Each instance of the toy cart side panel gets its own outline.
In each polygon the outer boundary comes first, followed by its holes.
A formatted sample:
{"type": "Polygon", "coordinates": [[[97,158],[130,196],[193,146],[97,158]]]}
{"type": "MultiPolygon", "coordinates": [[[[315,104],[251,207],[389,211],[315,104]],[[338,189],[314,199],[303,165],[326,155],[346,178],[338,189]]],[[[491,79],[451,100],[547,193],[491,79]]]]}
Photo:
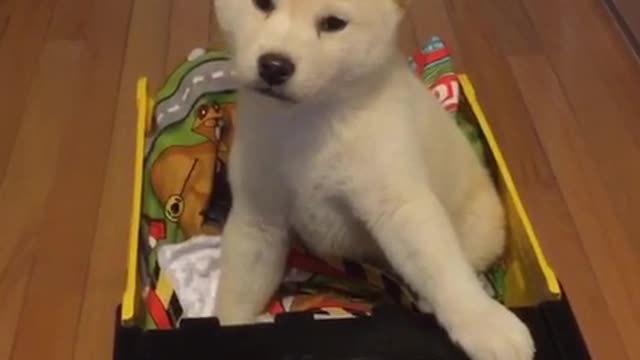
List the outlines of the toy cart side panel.
{"type": "MultiPolygon", "coordinates": [[[[399,305],[393,310],[377,310],[372,317],[328,322],[314,321],[303,314],[289,314],[272,325],[250,326],[239,328],[218,327],[212,319],[186,320],[180,329],[161,331],[148,331],[140,320],[145,313],[142,298],[139,261],[139,234],[141,222],[142,191],[145,135],[151,128],[151,116],[154,103],[148,92],[146,78],[138,81],[137,98],[138,110],[136,132],[134,191],[131,203],[131,221],[129,239],[127,286],[116,318],[113,360],[149,359],[170,360],[186,358],[233,359],[245,358],[288,359],[298,356],[311,359],[327,359],[322,354],[330,352],[341,355],[328,358],[340,359],[371,358],[386,360],[410,358],[415,359],[464,359],[430,315],[418,315],[399,305]],[[396,330],[392,333],[387,332],[390,326],[396,330]],[[346,355],[357,351],[359,356],[346,355]]],[[[516,238],[518,251],[508,267],[507,287],[517,287],[510,291],[508,303],[529,327],[535,339],[540,359],[575,360],[589,359],[589,355],[566,298],[560,298],[561,290],[555,275],[547,263],[498,145],[477,101],[474,90],[467,76],[459,75],[464,95],[480,125],[498,167],[501,196],[505,198],[510,225],[519,227],[510,239],[516,238]]]]}
{"type": "Polygon", "coordinates": [[[141,300],[138,274],[139,268],[138,264],[139,254],[139,233],[141,218],[142,189],[145,134],[149,128],[151,123],[151,114],[153,106],[153,102],[148,93],[148,82],[147,78],[139,78],[137,85],[137,97],[136,142],[134,166],[134,185],[131,208],[129,233],[126,288],[122,299],[121,320],[124,324],[131,324],[135,322],[139,313],[138,307],[141,300]]]}
{"type": "MultiPolygon", "coordinates": [[[[511,307],[534,306],[544,301],[558,299],[561,293],[557,278],[549,265],[539,245],[537,238],[510,174],[505,160],[476,97],[474,88],[466,75],[460,74],[460,80],[463,92],[476,118],[487,141],[498,168],[502,194],[506,204],[513,243],[510,250],[511,256],[507,270],[507,281],[506,304],[511,307]]],[[[130,323],[138,319],[138,306],[141,300],[139,284],[138,249],[139,240],[140,210],[142,195],[143,157],[145,134],[150,125],[153,102],[149,95],[147,79],[143,78],[138,81],[137,98],[138,109],[136,156],[135,162],[134,195],[132,204],[127,284],[122,306],[122,322],[130,323]]]]}
{"type": "Polygon", "coordinates": [[[498,168],[502,195],[506,203],[508,219],[511,230],[511,247],[509,251],[511,257],[507,271],[507,285],[508,291],[505,301],[510,307],[534,306],[542,302],[552,300],[558,300],[562,294],[558,280],[541,249],[537,237],[513,180],[505,159],[481,107],[478,102],[474,88],[467,75],[461,74],[459,78],[465,95],[480,126],[489,146],[498,168]]]}

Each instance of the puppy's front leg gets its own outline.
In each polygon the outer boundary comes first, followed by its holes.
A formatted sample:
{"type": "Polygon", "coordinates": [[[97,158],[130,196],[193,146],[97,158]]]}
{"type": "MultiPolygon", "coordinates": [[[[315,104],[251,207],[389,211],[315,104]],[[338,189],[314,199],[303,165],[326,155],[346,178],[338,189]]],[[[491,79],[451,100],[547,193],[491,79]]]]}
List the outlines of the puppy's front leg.
{"type": "Polygon", "coordinates": [[[486,294],[470,265],[465,258],[453,227],[444,208],[434,194],[424,186],[390,183],[394,186],[361,188],[353,192],[351,201],[356,214],[367,224],[393,266],[419,295],[421,299],[432,307],[437,318],[453,340],[459,344],[473,360],[532,360],[535,347],[527,328],[509,311],[486,294]]]}
{"type": "Polygon", "coordinates": [[[220,282],[216,299],[216,313],[222,324],[226,325],[252,323],[258,315],[262,313],[281,282],[286,262],[286,257],[289,249],[286,227],[278,221],[254,215],[250,215],[239,209],[233,209],[224,230],[222,238],[222,260],[220,282]]]}

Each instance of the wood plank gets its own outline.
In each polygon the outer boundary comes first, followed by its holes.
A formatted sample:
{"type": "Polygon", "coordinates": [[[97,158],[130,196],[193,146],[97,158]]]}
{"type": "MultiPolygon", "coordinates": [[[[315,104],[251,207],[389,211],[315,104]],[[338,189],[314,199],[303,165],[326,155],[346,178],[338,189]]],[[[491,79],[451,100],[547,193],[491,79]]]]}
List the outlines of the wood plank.
{"type": "MultiPolygon", "coordinates": [[[[30,275],[39,238],[43,235],[38,227],[46,216],[44,208],[53,182],[52,174],[57,172],[58,157],[64,130],[68,119],[72,117],[75,103],[74,97],[81,93],[78,75],[61,73],[59,69],[77,65],[84,56],[82,49],[64,43],[49,45],[44,51],[31,93],[28,98],[29,105],[23,118],[18,121],[19,128],[15,144],[10,158],[5,177],[0,186],[0,224],[3,230],[3,240],[0,244],[0,292],[6,296],[0,297],[0,358],[9,359],[30,275]],[[47,135],[36,136],[38,133],[47,135]]],[[[76,67],[79,75],[82,69],[76,67]]]]}
{"type": "Polygon", "coordinates": [[[584,155],[592,160],[604,187],[605,195],[611,203],[611,219],[616,219],[599,238],[584,238],[584,246],[594,266],[615,321],[631,358],[640,358],[640,343],[636,342],[640,329],[640,292],[638,288],[637,275],[640,271],[640,244],[636,241],[640,236],[640,230],[637,225],[637,215],[640,211],[640,194],[636,189],[640,179],[640,162],[630,160],[640,158],[640,125],[637,121],[640,105],[635,94],[640,93],[640,69],[601,3],[589,1],[576,1],[571,5],[554,2],[554,11],[547,11],[552,2],[546,0],[523,0],[544,43],[551,63],[567,94],[585,142],[589,144],[584,155]],[[603,246],[608,246],[609,251],[603,253],[603,246]],[[590,29],[586,33],[574,29],[590,29]],[[575,59],[589,59],[579,62],[575,59]]]}
{"type": "Polygon", "coordinates": [[[132,192],[132,176],[136,118],[135,95],[136,83],[138,76],[149,76],[153,81],[153,87],[161,82],[165,71],[165,57],[169,35],[168,17],[170,1],[146,0],[136,0],[131,20],[115,118],[113,134],[95,235],[95,242],[91,255],[91,261],[78,332],[75,359],[112,359],[114,311],[116,304],[120,303],[124,285],[126,267],[129,215],[132,192]]]}
{"type": "MultiPolygon", "coordinates": [[[[0,302],[2,308],[0,311],[0,355],[4,359],[9,359],[12,351],[15,338],[15,332],[21,315],[27,287],[32,273],[33,257],[33,249],[27,248],[20,252],[13,252],[13,258],[21,262],[20,265],[10,264],[7,270],[3,275],[4,279],[0,280],[0,291],[5,294],[0,302]]],[[[32,242],[36,240],[23,238],[24,242],[32,242]]]]}
{"type": "MultiPolygon", "coordinates": [[[[16,119],[15,123],[18,133],[14,148],[10,149],[11,157],[7,166],[0,197],[6,200],[0,210],[3,219],[0,223],[6,231],[0,258],[0,268],[3,274],[0,280],[0,288],[3,294],[10,294],[0,302],[0,321],[3,335],[0,341],[0,358],[8,359],[12,348],[16,330],[33,266],[34,253],[38,243],[38,231],[35,225],[41,223],[47,194],[51,186],[62,135],[59,130],[65,125],[59,121],[73,116],[73,96],[80,94],[78,79],[72,75],[65,77],[60,69],[75,68],[75,62],[81,58],[82,50],[74,47],[67,43],[61,43],[47,48],[39,67],[32,91],[28,98],[25,117],[16,119]],[[69,50],[69,55],[61,55],[65,50],[69,50]],[[47,136],[34,136],[44,132],[47,136]]],[[[15,4],[14,0],[7,0],[0,5],[0,9],[13,9],[15,4]]],[[[20,16],[14,17],[15,21],[20,20],[20,16]]],[[[37,58],[38,53],[30,53],[37,58]]],[[[27,75],[23,80],[29,82],[27,75]]]]}
{"type": "Polygon", "coordinates": [[[495,132],[544,248],[552,264],[563,281],[572,303],[578,314],[579,322],[585,329],[585,333],[595,357],[625,359],[626,355],[615,345],[620,345],[620,339],[613,334],[601,334],[601,329],[611,325],[611,319],[587,257],[584,252],[580,238],[564,200],[563,195],[537,136],[531,117],[506,59],[487,19],[479,16],[481,3],[474,0],[450,0],[446,5],[460,45],[462,58],[475,60],[464,62],[478,91],[478,95],[495,132]]]}
{"type": "Polygon", "coordinates": [[[172,0],[170,27],[169,50],[167,56],[167,74],[171,72],[178,66],[183,63],[191,51],[196,48],[206,48],[209,42],[210,30],[210,18],[212,1],[208,0],[172,0]]]}
{"type": "Polygon", "coordinates": [[[18,0],[0,0],[0,18],[3,18],[8,19],[9,17],[12,13],[14,11],[15,5],[18,0]]]}
{"type": "MultiPolygon", "coordinates": [[[[540,44],[537,34],[528,20],[528,15],[513,16],[513,12],[492,4],[491,8],[487,8],[487,23],[493,28],[492,35],[507,55],[516,55],[518,74],[532,92],[523,91],[528,103],[530,95],[536,100],[528,107],[532,113],[543,143],[552,142],[546,148],[564,194],[577,225],[586,250],[586,255],[596,270],[595,274],[605,294],[605,299],[615,318],[623,316],[627,323],[622,333],[640,333],[640,284],[635,280],[640,270],[640,254],[633,246],[625,227],[616,214],[618,210],[609,200],[610,196],[601,179],[603,174],[598,171],[589,154],[594,148],[589,149],[584,143],[584,127],[569,109],[570,105],[550,64],[541,61],[542,57],[533,56],[534,61],[522,55],[535,53],[533,43],[540,44]],[[518,34],[526,21],[525,30],[534,34],[520,39],[504,39],[504,34],[518,34]],[[564,101],[563,111],[553,112],[553,100],[548,97],[552,92],[559,97],[555,102],[564,101]],[[521,18],[516,21],[502,22],[498,19],[512,19],[521,18]],[[525,49],[522,51],[512,51],[513,46],[525,49]],[[619,314],[615,309],[624,309],[625,315],[619,314]],[[612,266],[611,257],[617,259],[616,264],[612,266]],[[511,40],[516,40],[517,44],[506,44],[511,40]],[[549,115],[557,115],[549,120],[549,115]]],[[[607,69],[592,74],[590,78],[596,78],[607,69]]],[[[575,88],[571,95],[580,95],[575,88]]],[[[615,125],[610,122],[607,126],[615,125]]]]}
{"type": "Polygon", "coordinates": [[[640,56],[640,2],[633,0],[602,0],[610,6],[621,26],[627,37],[628,35],[629,41],[638,53],[640,56]]]}
{"type": "MultiPolygon", "coordinates": [[[[629,55],[628,49],[603,8],[585,0],[576,1],[575,5],[556,6],[553,11],[548,11],[550,0],[523,0],[545,45],[552,64],[556,70],[579,117],[594,136],[593,155],[600,159],[604,159],[614,167],[624,167],[628,165],[624,158],[610,155],[624,153],[634,158],[640,153],[640,124],[634,118],[640,111],[640,104],[632,94],[640,90],[640,68],[636,59],[629,55]],[[608,139],[615,139],[621,148],[606,146],[608,139]],[[610,122],[601,119],[615,119],[616,126],[610,126],[610,122]],[[588,32],[576,31],[585,28],[592,30],[588,32]],[[577,61],[577,59],[588,59],[588,61],[577,61]]],[[[625,185],[638,184],[636,165],[631,168],[631,176],[626,176],[624,189],[631,189],[625,185]]]]}
{"type": "Polygon", "coordinates": [[[538,54],[543,52],[543,46],[528,14],[521,1],[507,0],[494,0],[490,2],[481,2],[478,7],[479,16],[486,19],[486,23],[490,28],[492,37],[501,50],[504,55],[513,55],[538,54]]]}
{"type": "MultiPolygon", "coordinates": [[[[52,81],[42,90],[41,97],[60,102],[58,113],[49,114],[48,108],[41,108],[33,120],[28,113],[23,130],[27,129],[31,122],[38,124],[46,119],[48,128],[59,128],[37,138],[53,136],[58,146],[43,151],[51,151],[55,157],[47,172],[42,174],[47,184],[47,191],[38,198],[38,216],[25,224],[22,236],[16,239],[20,246],[32,246],[35,252],[32,273],[26,292],[21,316],[15,332],[15,342],[11,359],[32,359],[44,356],[50,359],[68,359],[69,354],[64,348],[70,348],[76,328],[65,326],[73,317],[74,308],[79,306],[81,298],[73,298],[74,278],[81,273],[75,266],[84,261],[75,244],[70,243],[74,238],[58,237],[64,227],[75,228],[75,220],[82,218],[71,209],[67,209],[72,217],[61,218],[60,207],[66,207],[85,198],[71,192],[60,196],[60,177],[77,175],[74,171],[66,176],[60,172],[71,170],[65,166],[65,149],[77,144],[69,136],[72,128],[76,107],[75,101],[85,90],[89,59],[88,49],[80,44],[66,42],[48,44],[42,59],[44,72],[52,81]],[[70,66],[77,70],[71,75],[61,73],[61,66],[70,66]],[[78,200],[68,201],[75,196],[78,200]],[[33,347],[34,340],[39,344],[33,347]]],[[[29,162],[31,158],[42,154],[32,154],[39,149],[35,147],[15,155],[12,160],[23,163],[25,177],[35,177],[39,171],[35,169],[41,161],[29,162]]],[[[13,178],[16,174],[11,172],[7,178],[13,178]]],[[[35,136],[33,132],[22,136],[35,136]]]]}
{"type": "Polygon", "coordinates": [[[11,17],[4,34],[0,47],[0,78],[5,86],[0,86],[0,105],[3,117],[6,121],[0,121],[0,179],[4,178],[20,124],[20,120],[27,106],[27,100],[30,87],[35,74],[38,70],[39,56],[44,43],[50,18],[54,7],[53,2],[46,0],[24,0],[16,2],[11,13],[11,17]]]}
{"type": "MultiPolygon", "coordinates": [[[[82,0],[60,0],[53,11],[52,24],[52,29],[64,29],[66,24],[74,24],[74,20],[86,18],[87,14],[82,12],[74,14],[73,19],[67,11],[59,11],[60,8],[72,8],[74,4],[82,0]]],[[[45,79],[37,79],[41,81],[34,84],[32,91],[35,93],[35,101],[40,101],[38,96],[46,96],[44,95],[40,95],[40,87],[44,86],[48,91],[51,90],[48,83],[47,71],[52,69],[48,67],[40,69],[40,76],[45,79]]],[[[28,160],[24,158],[32,152],[28,148],[20,147],[16,143],[16,148],[12,153],[13,157],[9,160],[20,162],[18,161],[28,160]]],[[[51,36],[52,32],[49,32],[46,37],[47,44],[53,43],[59,40],[65,40],[64,37],[58,36],[51,36]]],[[[9,185],[19,174],[17,174],[14,167],[13,171],[8,172],[5,180],[9,185]]],[[[45,178],[50,176],[52,172],[42,172],[39,175],[45,178]]],[[[72,116],[72,110],[67,109],[66,117],[72,116]]],[[[54,151],[47,152],[46,148],[42,148],[41,150],[50,154],[58,154],[54,151]]],[[[17,124],[24,126],[23,119],[18,119],[17,124]]],[[[4,263],[9,260],[0,257],[0,264],[4,263]]],[[[64,63],[64,66],[73,67],[73,63],[64,63]]],[[[34,106],[30,104],[27,108],[27,112],[34,106]]],[[[19,182],[15,185],[21,186],[22,182],[19,182]]],[[[44,167],[43,169],[52,170],[48,167],[44,167]]],[[[61,89],[65,90],[65,87],[61,85],[61,89]]],[[[66,46],[66,42],[63,42],[63,47],[66,46]]],[[[17,138],[22,142],[24,139],[17,138]]],[[[55,63],[60,65],[60,61],[55,63]]],[[[28,176],[31,174],[26,174],[23,176],[28,176]]],[[[40,148],[35,148],[36,150],[40,150],[40,148]]],[[[60,85],[64,84],[63,80],[60,85]]],[[[41,68],[44,64],[40,64],[41,68]]],[[[56,135],[55,131],[52,135],[56,135]]],[[[55,115],[60,113],[54,113],[55,115]]],[[[20,244],[16,244],[18,247],[20,244]]]]}
{"type": "MultiPolygon", "coordinates": [[[[588,252],[587,256],[595,269],[600,288],[605,292],[605,300],[613,293],[625,301],[625,292],[637,292],[637,282],[633,272],[623,269],[620,264],[630,263],[629,257],[635,256],[631,249],[619,249],[614,242],[620,242],[626,235],[617,217],[602,181],[602,177],[593,161],[587,154],[588,145],[582,136],[582,130],[561,85],[546,56],[522,56],[510,59],[511,66],[519,82],[521,91],[526,95],[525,100],[534,119],[534,124],[547,154],[552,154],[550,161],[568,205],[575,220],[582,240],[588,252]],[[591,254],[595,253],[605,254],[599,259],[591,254]],[[616,260],[614,265],[610,262],[613,256],[616,260]]],[[[640,309],[627,301],[613,304],[609,302],[607,307],[620,306],[626,309],[628,316],[633,318],[640,309]]],[[[606,345],[622,348],[618,342],[608,341],[606,345]]],[[[620,331],[615,328],[607,331],[621,337],[620,331]]],[[[609,348],[606,353],[611,354],[617,349],[609,348]]]]}
{"type": "Polygon", "coordinates": [[[8,24],[9,17],[0,17],[0,43],[2,42],[5,31],[8,24]]]}
{"type": "Polygon", "coordinates": [[[44,209],[47,216],[37,227],[40,237],[31,281],[28,288],[22,316],[17,330],[12,360],[44,358],[67,360],[73,358],[81,306],[84,296],[90,257],[104,178],[104,169],[110,145],[115,105],[131,7],[131,0],[96,2],[87,15],[89,20],[86,34],[86,55],[79,61],[71,65],[83,83],[82,93],[76,94],[74,112],[64,127],[57,170],[44,209]]]}
{"type": "Polygon", "coordinates": [[[87,34],[89,30],[89,23],[90,19],[89,15],[94,4],[92,1],[80,0],[57,0],[47,37],[47,41],[66,40],[73,40],[80,41],[87,40],[87,34]]]}

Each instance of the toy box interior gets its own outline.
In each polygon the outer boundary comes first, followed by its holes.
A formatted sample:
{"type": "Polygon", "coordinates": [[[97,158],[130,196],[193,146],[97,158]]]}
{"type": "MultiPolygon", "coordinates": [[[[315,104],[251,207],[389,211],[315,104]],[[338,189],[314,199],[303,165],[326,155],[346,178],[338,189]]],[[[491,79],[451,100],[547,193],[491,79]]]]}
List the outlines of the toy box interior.
{"type": "MultiPolygon", "coordinates": [[[[138,111],[134,193],[130,236],[127,287],[117,312],[114,356],[116,360],[143,359],[394,359],[466,359],[465,355],[453,344],[431,315],[415,310],[413,293],[393,275],[376,268],[344,259],[318,259],[300,248],[292,249],[288,262],[288,271],[280,289],[256,325],[222,328],[213,316],[215,285],[218,274],[219,238],[232,201],[226,177],[226,167],[236,113],[234,73],[229,60],[223,52],[194,50],[185,63],[176,69],[160,90],[150,95],[145,77],[139,80],[137,92],[138,111]]],[[[529,327],[535,339],[538,359],[588,359],[589,355],[559,282],[546,260],[497,143],[479,105],[468,77],[455,72],[447,47],[435,37],[408,61],[408,65],[425,84],[425,97],[430,91],[435,94],[469,140],[493,176],[507,210],[508,224],[508,246],[505,256],[488,271],[478,276],[489,293],[514,311],[529,327]]]]}

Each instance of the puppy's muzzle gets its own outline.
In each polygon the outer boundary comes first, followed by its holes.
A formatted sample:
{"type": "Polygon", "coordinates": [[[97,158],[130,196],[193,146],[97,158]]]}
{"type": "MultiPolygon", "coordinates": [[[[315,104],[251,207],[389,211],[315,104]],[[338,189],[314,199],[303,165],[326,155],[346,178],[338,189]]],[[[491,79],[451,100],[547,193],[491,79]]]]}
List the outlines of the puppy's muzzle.
{"type": "Polygon", "coordinates": [[[280,54],[272,53],[268,53],[259,57],[258,62],[259,76],[265,83],[271,87],[279,86],[284,84],[294,75],[296,67],[290,58],[280,54]]]}

